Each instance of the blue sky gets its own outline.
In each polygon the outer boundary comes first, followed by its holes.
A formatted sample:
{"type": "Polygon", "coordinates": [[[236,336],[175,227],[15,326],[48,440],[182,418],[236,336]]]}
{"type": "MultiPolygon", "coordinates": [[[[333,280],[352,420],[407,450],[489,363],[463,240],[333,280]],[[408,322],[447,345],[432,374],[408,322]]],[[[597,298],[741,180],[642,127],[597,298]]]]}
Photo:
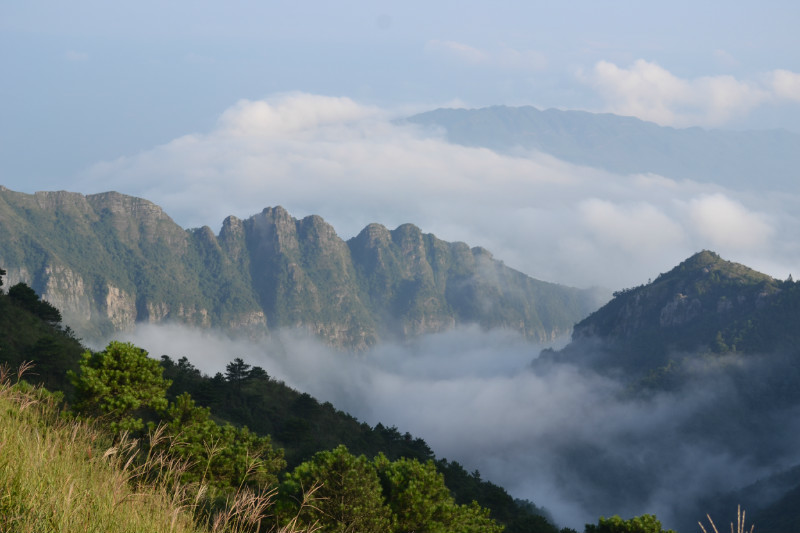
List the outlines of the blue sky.
{"type": "MultiPolygon", "coordinates": [[[[287,90],[351,98],[388,107],[432,108],[457,102],[472,107],[500,104],[604,110],[610,105],[602,90],[583,79],[601,60],[628,69],[637,59],[654,63],[681,79],[728,75],[744,83],[756,83],[760,77],[778,68],[800,73],[799,8],[794,2],[669,2],[591,1],[569,2],[206,2],[61,2],[56,1],[5,2],[0,19],[0,64],[5,80],[0,89],[3,104],[0,125],[2,179],[11,185],[33,178],[50,184],[92,163],[146,149],[180,135],[210,128],[218,114],[241,98],[256,99],[287,90]]],[[[765,104],[736,113],[719,126],[797,128],[798,104],[788,105],[765,104]]]]}
{"type": "MultiPolygon", "coordinates": [[[[680,193],[653,192],[631,177],[613,176],[614,188],[590,187],[591,195],[570,196],[570,181],[591,180],[592,170],[571,168],[553,160],[522,161],[451,147],[390,125],[393,118],[444,106],[530,105],[626,114],[676,127],[785,128],[800,132],[800,8],[795,2],[678,2],[586,1],[562,2],[220,2],[194,1],[115,3],[96,1],[31,1],[6,1],[0,13],[0,184],[17,191],[64,189],[87,193],[114,189],[156,201],[184,227],[207,224],[216,230],[225,215],[247,216],[269,205],[283,205],[298,217],[316,212],[330,221],[345,238],[373,220],[391,226],[410,221],[445,238],[483,245],[525,272],[551,279],[618,286],[659,273],[702,246],[730,252],[737,258],[758,260],[777,275],[788,271],[800,253],[764,249],[763,241],[795,226],[770,219],[776,209],[766,197],[754,199],[739,191],[679,183],[680,193]],[[724,215],[756,224],[746,251],[730,237],[678,228],[697,205],[722,206],[724,215]],[[565,228],[550,242],[534,243],[559,261],[550,263],[521,251],[527,241],[511,237],[516,223],[565,228]],[[633,257],[645,236],[631,235],[631,223],[653,223],[667,252],[633,257]],[[607,264],[610,273],[630,264],[629,275],[587,276],[571,265],[600,253],[620,262],[607,264]],[[596,229],[615,228],[628,238],[612,242],[596,229]],[[542,187],[553,175],[562,177],[557,194],[542,187]],[[484,211],[486,220],[471,226],[475,211],[484,211]],[[510,215],[506,224],[490,223],[503,215],[510,215]],[[418,196],[404,192],[410,183],[418,196]]],[[[715,212],[697,214],[698,220],[721,220],[715,212]]],[[[796,208],[781,195],[782,209],[796,208]]]]}

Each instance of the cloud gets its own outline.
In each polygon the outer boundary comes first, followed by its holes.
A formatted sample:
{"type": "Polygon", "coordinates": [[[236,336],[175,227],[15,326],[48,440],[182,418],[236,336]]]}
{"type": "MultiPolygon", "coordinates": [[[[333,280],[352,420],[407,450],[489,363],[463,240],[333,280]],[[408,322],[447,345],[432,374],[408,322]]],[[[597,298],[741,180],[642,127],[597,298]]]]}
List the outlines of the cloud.
{"type": "Polygon", "coordinates": [[[696,523],[695,506],[705,496],[742,487],[799,460],[791,444],[796,428],[779,417],[746,418],[753,398],[768,398],[771,384],[787,378],[781,359],[726,359],[727,368],[737,369],[747,384],[747,394],[742,394],[742,385],[707,362],[692,369],[684,388],[637,399],[625,393],[626,384],[565,363],[538,368],[530,366],[540,349],[513,333],[466,327],[445,333],[426,336],[405,345],[385,344],[357,356],[333,351],[296,331],[279,331],[261,342],[237,341],[208,332],[172,326],[143,325],[128,338],[157,356],[167,353],[175,359],[185,355],[204,372],[214,375],[236,356],[263,368],[273,377],[372,424],[394,425],[425,440],[439,457],[458,461],[470,471],[478,469],[484,478],[505,487],[515,497],[529,499],[552,512],[559,524],[580,529],[584,523],[595,522],[600,514],[631,516],[654,512],[669,527],[696,523]]]}
{"type": "Polygon", "coordinates": [[[590,72],[579,72],[579,79],[594,88],[606,101],[606,110],[613,113],[633,116],[663,125],[682,127],[689,126],[719,126],[741,117],[758,106],[783,100],[798,100],[797,91],[800,75],[784,70],[776,70],[758,80],[741,80],[729,75],[705,76],[692,79],[680,78],[656,63],[640,59],[625,69],[607,61],[599,61],[590,72]]]}
{"type": "Polygon", "coordinates": [[[781,98],[792,101],[800,102],[800,74],[785,70],[780,69],[772,72],[771,77],[772,87],[776,95],[781,98]]]}
{"type": "Polygon", "coordinates": [[[684,232],[680,225],[655,206],[645,203],[632,206],[620,206],[608,201],[599,199],[589,199],[580,204],[579,208],[584,224],[597,240],[605,242],[609,246],[621,248],[629,252],[639,251],[652,253],[657,250],[682,244],[684,232]]]}
{"type": "Polygon", "coordinates": [[[739,249],[756,249],[769,242],[773,236],[774,232],[765,215],[749,211],[740,203],[732,200],[721,194],[716,194],[692,199],[689,208],[690,216],[699,234],[707,238],[714,248],[739,249]]]}
{"type": "Polygon", "coordinates": [[[784,278],[800,258],[797,242],[779,238],[800,231],[800,198],[767,189],[745,193],[711,184],[675,180],[651,174],[625,176],[571,164],[538,152],[520,152],[513,155],[451,144],[437,134],[393,121],[394,113],[345,98],[293,93],[256,101],[241,100],[223,113],[211,131],[186,135],[142,153],[94,165],[78,189],[85,193],[115,190],[153,200],[185,227],[208,225],[217,229],[226,215],[249,216],[268,206],[281,205],[297,218],[315,213],[326,219],[344,239],[354,236],[369,223],[378,222],[392,228],[409,221],[445,240],[486,247],[507,264],[537,278],[577,286],[600,285],[613,289],[638,284],[667,270],[701,248],[713,249],[726,258],[772,269],[767,272],[784,278]]]}

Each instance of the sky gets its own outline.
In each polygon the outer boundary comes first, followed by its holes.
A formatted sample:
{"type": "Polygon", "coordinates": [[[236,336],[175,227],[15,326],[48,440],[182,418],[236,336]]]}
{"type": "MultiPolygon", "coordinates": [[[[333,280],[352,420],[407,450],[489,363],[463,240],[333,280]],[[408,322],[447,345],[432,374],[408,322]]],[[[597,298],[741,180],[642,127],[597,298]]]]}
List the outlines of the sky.
{"type": "Polygon", "coordinates": [[[612,289],[642,283],[704,247],[777,276],[787,276],[800,258],[795,245],[779,237],[797,229],[797,197],[780,190],[745,191],[677,180],[669,176],[618,176],[569,165],[542,154],[516,157],[449,145],[443,138],[396,124],[395,119],[439,107],[478,107],[501,104],[619,113],[669,126],[740,129],[783,128],[800,133],[800,38],[796,30],[800,9],[795,2],[569,2],[226,2],[138,2],[121,5],[98,1],[64,2],[5,2],[0,21],[0,173],[0,184],[21,192],[64,189],[88,194],[113,190],[155,201],[184,228],[206,225],[217,231],[228,214],[244,218],[268,206],[281,205],[296,217],[320,214],[346,239],[373,221],[392,227],[409,221],[444,239],[484,246],[509,265],[538,278],[578,286],[598,285],[612,289]]]}

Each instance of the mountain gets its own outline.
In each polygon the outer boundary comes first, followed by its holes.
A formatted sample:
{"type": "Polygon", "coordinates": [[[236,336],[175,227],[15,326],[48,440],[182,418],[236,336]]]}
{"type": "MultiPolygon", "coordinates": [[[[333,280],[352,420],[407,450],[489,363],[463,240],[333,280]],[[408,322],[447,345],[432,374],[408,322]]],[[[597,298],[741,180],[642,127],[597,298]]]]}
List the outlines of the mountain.
{"type": "Polygon", "coordinates": [[[573,163],[599,168],[618,173],[654,173],[671,178],[720,183],[751,188],[766,182],[792,190],[797,188],[796,170],[800,165],[800,135],[784,130],[750,131],[705,130],[697,127],[682,129],[661,126],[631,117],[554,109],[540,110],[530,106],[520,107],[495,106],[481,109],[439,109],[406,118],[408,122],[427,127],[443,129],[451,142],[468,146],[480,146],[503,152],[513,152],[522,149],[540,151],[573,163]]]}
{"type": "Polygon", "coordinates": [[[630,410],[642,405],[651,418],[639,423],[654,425],[638,445],[632,433],[619,441],[618,462],[614,464],[591,458],[589,451],[581,453],[573,468],[617,470],[621,474],[606,474],[610,481],[596,484],[602,490],[609,490],[616,484],[641,495],[643,505],[658,478],[669,479],[679,463],[686,462],[699,477],[691,489],[699,492],[693,500],[680,497],[674,520],[678,530],[689,530],[703,515],[726,516],[741,503],[759,531],[794,531],[800,523],[800,484],[797,477],[800,457],[796,454],[797,418],[800,407],[800,284],[790,279],[781,281],[737,263],[726,261],[712,251],[701,251],[646,285],[618,291],[611,301],[575,325],[570,343],[560,351],[544,350],[532,367],[541,372],[565,363],[620,384],[620,403],[630,410]],[[708,479],[715,479],[711,485],[698,491],[708,479]],[[715,461],[730,467],[716,468],[715,461]],[[647,456],[647,462],[631,458],[647,456]],[[637,475],[644,482],[636,486],[637,475]]]}
{"type": "Polygon", "coordinates": [[[484,249],[443,241],[408,223],[392,230],[373,223],[349,241],[342,240],[331,226],[316,215],[297,220],[281,207],[271,207],[247,219],[225,218],[218,236],[208,227],[183,230],[162,209],[151,202],[113,192],[89,195],[61,191],[24,194],[0,188],[0,263],[8,272],[9,285],[24,281],[63,312],[65,322],[84,338],[97,338],[134,327],[136,323],[177,322],[202,327],[214,327],[257,335],[282,327],[304,328],[340,348],[363,349],[385,339],[405,339],[470,323],[516,330],[531,340],[547,341],[568,333],[574,323],[596,307],[596,293],[536,280],[503,265],[484,249]]]}
{"type": "Polygon", "coordinates": [[[562,352],[564,358],[580,358],[591,352],[594,368],[620,368],[629,374],[647,372],[667,364],[679,354],[701,353],[724,354],[728,353],[751,354],[793,349],[800,340],[800,336],[794,326],[800,319],[800,287],[792,280],[780,281],[742,265],[724,260],[712,251],[701,251],[648,284],[616,292],[612,300],[575,325],[571,342],[562,352]]]}

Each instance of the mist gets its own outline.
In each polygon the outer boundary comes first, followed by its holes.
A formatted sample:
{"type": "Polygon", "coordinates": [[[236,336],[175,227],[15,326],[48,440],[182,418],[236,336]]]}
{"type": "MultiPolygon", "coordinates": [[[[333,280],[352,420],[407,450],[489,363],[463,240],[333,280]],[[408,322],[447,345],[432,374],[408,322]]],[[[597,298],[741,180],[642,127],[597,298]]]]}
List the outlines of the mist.
{"type": "Polygon", "coordinates": [[[187,134],[140,153],[93,165],[78,183],[82,193],[114,190],[152,200],[184,227],[208,225],[217,231],[228,214],[246,218],[269,206],[281,205],[297,218],[313,214],[323,216],[345,240],[355,235],[373,221],[391,228],[410,222],[446,241],[461,241],[486,248],[511,267],[538,279],[581,287],[598,286],[614,290],[643,283],[702,249],[711,249],[730,259],[783,279],[800,263],[800,246],[784,236],[800,232],[800,198],[795,191],[780,190],[766,175],[752,177],[758,187],[741,190],[712,183],[725,183],[724,175],[700,182],[652,174],[621,175],[568,163],[534,150],[506,154],[448,143],[444,134],[395,121],[409,111],[365,105],[350,99],[291,92],[259,100],[242,100],[228,108],[209,131],[187,134]]]}
{"type": "MultiPolygon", "coordinates": [[[[426,440],[438,457],[454,460],[508,490],[513,497],[527,499],[548,510],[558,525],[581,529],[602,515],[630,517],[654,512],[666,527],[690,527],[710,510],[701,505],[799,463],[800,454],[791,444],[798,428],[784,416],[753,416],[754,398],[775,393],[769,388],[792,367],[768,358],[726,359],[726,373],[714,365],[700,364],[690,369],[686,383],[677,390],[633,396],[625,382],[571,364],[534,364],[543,345],[533,345],[512,332],[467,327],[422,337],[406,344],[383,344],[363,354],[340,353],[297,331],[280,331],[261,341],[234,340],[219,334],[176,326],[147,325],[126,338],[157,356],[167,354],[174,358],[185,356],[207,374],[222,372],[235,356],[262,367],[274,378],[373,425],[380,422],[426,440]]],[[[784,401],[786,410],[795,409],[800,400],[784,401]]]]}

